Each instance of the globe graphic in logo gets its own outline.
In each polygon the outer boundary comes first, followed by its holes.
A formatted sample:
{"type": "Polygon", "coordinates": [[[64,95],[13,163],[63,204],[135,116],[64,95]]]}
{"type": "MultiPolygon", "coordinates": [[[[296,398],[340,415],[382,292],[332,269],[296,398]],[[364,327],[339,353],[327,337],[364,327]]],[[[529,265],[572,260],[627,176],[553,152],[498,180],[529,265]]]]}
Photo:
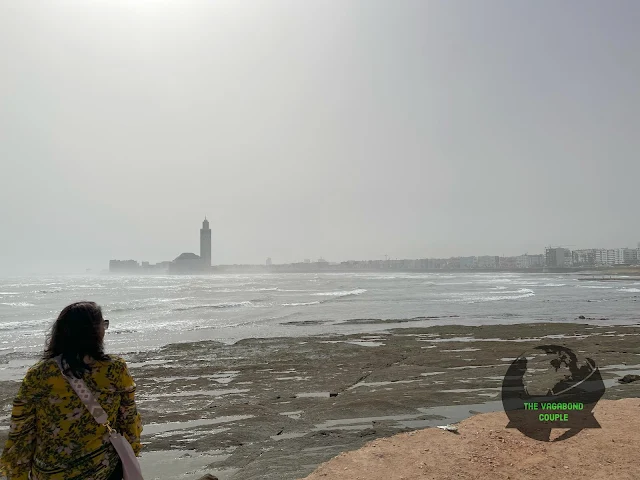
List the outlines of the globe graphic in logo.
{"type": "Polygon", "coordinates": [[[550,441],[551,430],[555,428],[568,430],[554,441],[564,440],[578,433],[585,428],[600,428],[591,411],[606,389],[594,360],[587,357],[580,358],[569,347],[554,345],[541,345],[518,356],[509,367],[502,384],[502,401],[505,412],[509,418],[508,428],[516,428],[529,437],[544,441],[550,441]]]}

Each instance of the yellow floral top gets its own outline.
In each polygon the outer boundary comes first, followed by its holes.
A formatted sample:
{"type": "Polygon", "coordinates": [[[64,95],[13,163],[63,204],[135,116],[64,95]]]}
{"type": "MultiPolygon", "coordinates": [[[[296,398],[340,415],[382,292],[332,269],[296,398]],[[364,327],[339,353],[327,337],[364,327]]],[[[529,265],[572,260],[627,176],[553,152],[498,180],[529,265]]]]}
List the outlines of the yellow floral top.
{"type": "MultiPolygon", "coordinates": [[[[107,428],[97,423],[63,376],[55,360],[42,360],[28,370],[13,404],[9,437],[0,460],[0,472],[12,480],[106,480],[118,465],[119,458],[109,440],[107,428]]],[[[135,384],[123,359],[111,356],[109,361],[95,361],[90,372],[86,372],[83,379],[108,415],[110,425],[126,437],[137,456],[140,451],[141,420],[137,411],[134,399],[135,384]]]]}

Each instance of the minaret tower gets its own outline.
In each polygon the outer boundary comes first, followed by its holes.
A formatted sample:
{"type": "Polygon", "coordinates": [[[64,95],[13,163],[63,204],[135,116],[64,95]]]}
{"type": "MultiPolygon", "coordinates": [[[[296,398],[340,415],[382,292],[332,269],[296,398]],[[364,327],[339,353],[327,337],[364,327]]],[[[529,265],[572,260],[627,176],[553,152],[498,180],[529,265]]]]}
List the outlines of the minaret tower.
{"type": "Polygon", "coordinates": [[[200,256],[204,264],[207,268],[211,267],[211,231],[209,227],[209,223],[205,216],[200,233],[200,256]]]}

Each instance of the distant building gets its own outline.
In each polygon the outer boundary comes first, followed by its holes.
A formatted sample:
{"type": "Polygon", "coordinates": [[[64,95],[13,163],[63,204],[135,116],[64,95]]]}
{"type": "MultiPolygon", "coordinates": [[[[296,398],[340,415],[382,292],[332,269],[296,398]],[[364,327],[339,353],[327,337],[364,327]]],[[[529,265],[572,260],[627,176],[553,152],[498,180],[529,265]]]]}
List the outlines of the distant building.
{"type": "Polygon", "coordinates": [[[266,259],[266,266],[270,266],[272,265],[272,261],[271,257],[270,257],[266,259]]]}
{"type": "Polygon", "coordinates": [[[169,270],[169,265],[173,262],[160,262],[156,264],[152,264],[148,261],[144,261],[140,264],[134,260],[111,260],[109,263],[109,272],[112,273],[158,274],[167,273],[169,270]]]}
{"type": "Polygon", "coordinates": [[[499,262],[499,256],[478,256],[477,259],[477,265],[479,269],[494,269],[498,268],[499,262]]]}
{"type": "Polygon", "coordinates": [[[545,249],[545,266],[553,268],[561,268],[568,267],[572,265],[572,255],[570,250],[560,247],[555,248],[551,247],[545,249]]]}
{"type": "Polygon", "coordinates": [[[205,217],[200,230],[200,256],[193,253],[183,253],[171,262],[168,261],[160,262],[154,265],[144,260],[140,266],[136,260],[111,260],[109,264],[109,272],[115,272],[138,273],[204,273],[211,272],[211,232],[208,221],[205,217]]]}
{"type": "Polygon", "coordinates": [[[608,265],[608,253],[607,249],[595,249],[594,255],[595,257],[595,265],[608,265]]]}
{"type": "Polygon", "coordinates": [[[140,267],[137,261],[133,260],[110,260],[109,265],[109,272],[116,273],[133,273],[138,271],[140,267]]]}
{"type": "Polygon", "coordinates": [[[189,274],[194,273],[204,273],[211,272],[211,232],[207,218],[205,217],[200,230],[200,256],[189,252],[183,253],[171,262],[168,269],[169,273],[189,274]]]}
{"type": "Polygon", "coordinates": [[[545,263],[545,256],[542,254],[537,254],[535,255],[528,255],[530,264],[531,269],[532,268],[539,267],[539,268],[544,267],[545,263]]]}
{"type": "Polygon", "coordinates": [[[168,261],[165,261],[155,264],[153,267],[160,270],[167,271],[167,273],[169,269],[172,262],[168,261]]]}
{"type": "Polygon", "coordinates": [[[460,267],[460,257],[452,257],[447,259],[442,259],[444,260],[444,264],[442,268],[447,269],[459,269],[460,267]]]}
{"type": "Polygon", "coordinates": [[[208,269],[205,263],[201,257],[193,253],[181,253],[171,264],[169,270],[170,273],[201,273],[208,269]]]}
{"type": "Polygon", "coordinates": [[[200,233],[200,257],[203,263],[207,267],[211,267],[211,231],[209,227],[209,223],[205,216],[200,233]]]}
{"type": "Polygon", "coordinates": [[[638,257],[638,253],[637,249],[624,248],[620,248],[615,250],[614,261],[613,265],[628,265],[637,263],[638,257]]]}
{"type": "Polygon", "coordinates": [[[517,268],[517,259],[518,257],[513,256],[511,257],[499,257],[499,268],[502,269],[513,269],[517,268]]]}
{"type": "Polygon", "coordinates": [[[527,254],[516,257],[516,267],[520,269],[539,268],[545,266],[545,256],[540,254],[541,255],[530,255],[527,254]]]}
{"type": "Polygon", "coordinates": [[[626,248],[619,248],[615,249],[598,249],[594,250],[594,265],[626,265],[637,264],[640,259],[640,249],[626,248]]]}
{"type": "Polygon", "coordinates": [[[304,259],[304,263],[306,264],[310,264],[311,262],[311,260],[309,259],[304,259]]]}
{"type": "Polygon", "coordinates": [[[472,269],[477,267],[477,258],[475,257],[460,257],[459,262],[459,267],[462,269],[472,269]]]}
{"type": "Polygon", "coordinates": [[[448,263],[446,259],[439,259],[430,258],[427,262],[427,268],[430,269],[435,270],[442,269],[446,268],[447,264],[448,263]]]}
{"type": "Polygon", "coordinates": [[[572,254],[573,266],[591,266],[596,265],[596,249],[585,249],[581,250],[574,250],[572,254]]]}
{"type": "Polygon", "coordinates": [[[595,252],[595,265],[615,265],[619,261],[624,259],[624,252],[620,258],[619,256],[620,254],[619,249],[597,249],[595,252]]]}

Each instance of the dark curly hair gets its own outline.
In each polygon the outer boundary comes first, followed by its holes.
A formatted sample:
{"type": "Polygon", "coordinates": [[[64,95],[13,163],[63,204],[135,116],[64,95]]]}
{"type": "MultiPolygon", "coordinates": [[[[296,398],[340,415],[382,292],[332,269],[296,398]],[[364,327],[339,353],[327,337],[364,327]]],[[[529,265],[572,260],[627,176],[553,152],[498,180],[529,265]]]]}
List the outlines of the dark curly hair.
{"type": "Polygon", "coordinates": [[[88,356],[96,360],[106,360],[110,359],[104,352],[103,340],[100,330],[103,319],[101,308],[95,302],[83,301],[71,304],[64,308],[53,325],[48,336],[43,357],[45,359],[51,359],[61,355],[66,374],[71,374],[77,378],[82,377],[85,372],[91,370],[90,366],[85,363],[84,358],[88,356]]]}

